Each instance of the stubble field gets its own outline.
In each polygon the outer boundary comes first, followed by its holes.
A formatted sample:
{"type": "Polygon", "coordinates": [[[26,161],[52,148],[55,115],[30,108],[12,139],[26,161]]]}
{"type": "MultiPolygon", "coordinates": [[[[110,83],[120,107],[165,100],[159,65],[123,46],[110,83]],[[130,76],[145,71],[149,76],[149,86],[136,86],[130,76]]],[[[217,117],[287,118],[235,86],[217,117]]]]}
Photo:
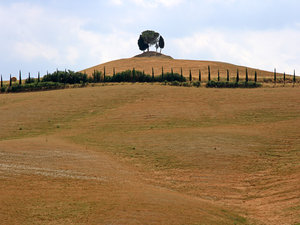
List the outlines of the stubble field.
{"type": "Polygon", "coordinates": [[[222,89],[190,88],[143,84],[120,84],[115,85],[18,94],[0,94],[0,224],[208,224],[300,224],[300,88],[296,88],[222,89]]]}

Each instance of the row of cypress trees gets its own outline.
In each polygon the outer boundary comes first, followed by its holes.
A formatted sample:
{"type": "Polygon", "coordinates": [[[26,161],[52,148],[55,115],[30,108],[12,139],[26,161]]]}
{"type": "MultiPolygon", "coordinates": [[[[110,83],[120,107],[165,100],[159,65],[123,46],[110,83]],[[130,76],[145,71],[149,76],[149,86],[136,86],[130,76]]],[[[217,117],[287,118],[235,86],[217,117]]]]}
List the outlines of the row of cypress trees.
{"type": "MultiPolygon", "coordinates": [[[[25,81],[25,83],[41,82],[40,73],[39,71],[38,73],[38,77],[37,79],[31,78],[31,74],[29,72],[28,77],[25,81]]],[[[170,76],[174,76],[173,68],[171,68],[171,73],[166,73],[164,72],[164,68],[162,67],[161,75],[161,79],[159,80],[163,80],[166,75],[170,76]]],[[[94,70],[93,77],[96,82],[100,82],[100,80],[101,72],[95,71],[94,70]]],[[[236,82],[240,82],[240,78],[239,69],[237,69],[235,80],[236,82]]],[[[208,81],[211,81],[211,69],[209,65],[208,68],[208,81]]],[[[246,67],[245,78],[245,82],[249,81],[248,69],[246,67]]],[[[273,79],[274,83],[277,83],[277,73],[275,68],[274,71],[274,77],[273,79]]],[[[227,68],[227,72],[226,81],[229,82],[230,80],[230,72],[227,68]]],[[[254,76],[254,82],[256,83],[258,80],[258,76],[257,71],[255,71],[254,76]]],[[[22,75],[20,70],[19,73],[19,85],[22,85],[22,75]]],[[[193,71],[189,70],[189,81],[192,81],[193,77],[192,76],[192,72],[193,71]]],[[[103,71],[104,83],[106,80],[106,71],[105,66],[103,71]]],[[[202,76],[200,68],[198,78],[199,81],[202,82],[202,76]]],[[[220,71],[218,68],[217,76],[217,80],[220,81],[221,80],[220,75],[220,71]]],[[[294,69],[293,82],[294,83],[296,83],[296,76],[295,71],[294,69]]],[[[12,86],[12,78],[10,74],[9,85],[10,86],[12,86]]],[[[283,78],[284,84],[286,81],[286,73],[283,74],[283,78]]],[[[152,80],[154,80],[154,69],[152,66],[152,80]]],[[[180,75],[183,81],[183,71],[181,67],[181,71],[180,75]]],[[[3,79],[1,74],[1,89],[3,86],[3,79]]],[[[113,68],[113,76],[115,76],[116,75],[115,68],[113,68]]],[[[135,71],[135,69],[132,70],[135,71]]]]}

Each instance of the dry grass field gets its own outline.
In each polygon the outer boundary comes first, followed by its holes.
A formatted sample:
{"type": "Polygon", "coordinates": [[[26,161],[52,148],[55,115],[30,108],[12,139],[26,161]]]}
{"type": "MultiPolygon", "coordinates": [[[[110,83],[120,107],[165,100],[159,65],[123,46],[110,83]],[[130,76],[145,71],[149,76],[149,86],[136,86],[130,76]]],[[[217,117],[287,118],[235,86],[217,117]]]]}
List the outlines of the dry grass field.
{"type": "MultiPolygon", "coordinates": [[[[155,75],[160,75],[162,72],[162,66],[164,69],[164,73],[171,72],[172,67],[175,74],[176,73],[181,74],[181,67],[183,72],[183,76],[187,77],[189,76],[189,72],[191,69],[193,79],[198,79],[200,68],[203,81],[207,81],[208,77],[208,65],[211,69],[211,78],[213,79],[217,78],[218,71],[219,69],[220,73],[221,79],[226,80],[227,73],[227,69],[229,70],[231,79],[234,80],[239,69],[240,79],[243,80],[245,79],[246,67],[242,66],[239,66],[227,63],[212,61],[188,60],[172,59],[161,57],[134,57],[132,58],[128,58],[112,61],[98,65],[92,67],[81,71],[86,73],[91,76],[94,70],[103,72],[105,67],[106,74],[112,75],[115,67],[115,72],[120,72],[131,69],[135,68],[137,70],[142,71],[144,70],[146,74],[152,74],[152,67],[155,75]]],[[[274,73],[253,68],[248,68],[248,74],[250,80],[254,80],[254,74],[256,70],[259,82],[263,82],[263,78],[272,80],[274,77],[274,73]]],[[[283,74],[277,73],[277,79],[283,79],[283,74]]],[[[291,79],[291,74],[287,78],[291,79]]]]}
{"type": "Polygon", "coordinates": [[[300,88],[218,89],[174,87],[155,84],[119,84],[113,85],[18,94],[0,94],[0,224],[133,224],[169,224],[188,225],[211,224],[300,224],[300,88]]]}

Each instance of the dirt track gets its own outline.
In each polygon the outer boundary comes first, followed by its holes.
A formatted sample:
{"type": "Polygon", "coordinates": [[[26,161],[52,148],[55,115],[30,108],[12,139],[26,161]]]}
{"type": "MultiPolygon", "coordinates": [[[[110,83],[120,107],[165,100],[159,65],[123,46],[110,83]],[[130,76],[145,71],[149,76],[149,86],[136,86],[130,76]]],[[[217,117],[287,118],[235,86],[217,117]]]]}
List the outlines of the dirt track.
{"type": "Polygon", "coordinates": [[[152,85],[130,85],[114,86],[32,93],[1,95],[0,100],[0,209],[0,224],[235,224],[294,224],[300,221],[299,213],[300,197],[300,170],[299,166],[300,134],[298,130],[300,119],[299,89],[288,88],[247,90],[210,90],[202,88],[181,88],[152,85]]]}

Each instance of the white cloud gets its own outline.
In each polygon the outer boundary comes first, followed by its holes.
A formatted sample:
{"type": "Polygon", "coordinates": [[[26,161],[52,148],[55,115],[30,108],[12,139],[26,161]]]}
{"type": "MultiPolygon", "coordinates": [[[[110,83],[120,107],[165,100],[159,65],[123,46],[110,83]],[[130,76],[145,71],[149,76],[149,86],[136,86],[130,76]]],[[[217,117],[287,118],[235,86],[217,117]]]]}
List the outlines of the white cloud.
{"type": "Polygon", "coordinates": [[[149,8],[155,8],[160,6],[169,7],[173,7],[178,5],[184,2],[184,0],[110,0],[110,2],[114,5],[124,5],[129,3],[133,3],[137,5],[138,6],[149,8]]]}
{"type": "Polygon", "coordinates": [[[226,31],[214,30],[207,30],[200,33],[195,33],[188,37],[173,39],[170,44],[172,48],[177,48],[176,53],[174,54],[180,55],[184,58],[199,58],[212,60],[223,61],[258,68],[269,70],[276,68],[281,72],[285,71],[291,73],[295,69],[300,72],[300,54],[300,31],[291,29],[284,29],[280,30],[256,31],[234,31],[230,30],[226,31]]]}

